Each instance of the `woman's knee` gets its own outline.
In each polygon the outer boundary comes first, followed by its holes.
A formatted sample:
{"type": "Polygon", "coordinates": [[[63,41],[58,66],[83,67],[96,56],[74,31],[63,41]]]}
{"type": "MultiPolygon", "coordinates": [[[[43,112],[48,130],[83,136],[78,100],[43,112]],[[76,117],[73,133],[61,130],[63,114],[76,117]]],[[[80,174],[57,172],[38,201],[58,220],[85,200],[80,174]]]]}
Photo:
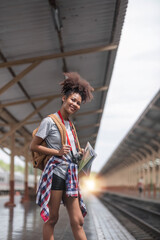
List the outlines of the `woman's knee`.
{"type": "Polygon", "coordinates": [[[59,215],[58,214],[50,216],[49,221],[48,219],[48,224],[52,225],[52,227],[54,227],[58,221],[59,215]]]}
{"type": "Polygon", "coordinates": [[[78,217],[80,218],[74,218],[70,221],[71,227],[75,229],[79,229],[83,227],[84,221],[83,217],[78,217]]]}

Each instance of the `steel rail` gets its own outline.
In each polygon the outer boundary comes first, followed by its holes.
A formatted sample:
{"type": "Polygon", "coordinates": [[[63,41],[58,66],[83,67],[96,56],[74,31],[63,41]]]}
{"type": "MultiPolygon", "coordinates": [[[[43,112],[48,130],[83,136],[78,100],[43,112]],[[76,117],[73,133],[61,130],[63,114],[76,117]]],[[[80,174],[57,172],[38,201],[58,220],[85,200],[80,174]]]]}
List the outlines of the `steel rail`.
{"type": "Polygon", "coordinates": [[[141,206],[141,207],[135,204],[127,202],[128,201],[118,198],[116,199],[116,197],[112,197],[110,198],[117,200],[118,202],[121,201],[123,203],[128,204],[126,205],[134,207],[140,210],[142,210],[149,213],[157,216],[160,217],[160,213],[156,212],[152,210],[147,209],[141,206]]]}
{"type": "Polygon", "coordinates": [[[138,217],[128,211],[123,209],[123,208],[118,206],[112,202],[111,202],[105,198],[103,197],[99,198],[104,202],[111,205],[111,206],[115,208],[124,214],[128,216],[127,217],[131,218],[132,219],[133,219],[137,226],[139,224],[140,225],[148,232],[148,229],[152,235],[153,234],[155,237],[159,237],[160,235],[160,231],[154,227],[144,221],[138,217]],[[138,224],[137,223],[138,221],[138,224]]]}

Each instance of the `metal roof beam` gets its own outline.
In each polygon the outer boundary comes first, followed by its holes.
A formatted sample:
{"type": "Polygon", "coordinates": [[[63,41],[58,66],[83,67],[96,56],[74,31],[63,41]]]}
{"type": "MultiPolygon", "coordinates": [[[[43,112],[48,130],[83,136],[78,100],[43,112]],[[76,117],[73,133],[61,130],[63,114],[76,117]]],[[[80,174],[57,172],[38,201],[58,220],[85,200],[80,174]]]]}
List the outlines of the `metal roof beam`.
{"type": "Polygon", "coordinates": [[[133,140],[132,139],[133,143],[129,143],[133,145],[132,146],[142,149],[144,149],[146,152],[146,148],[149,153],[151,152],[151,153],[156,150],[151,146],[145,142],[140,140],[139,142],[143,145],[135,145],[133,140]]]}
{"type": "MultiPolygon", "coordinates": [[[[7,109],[3,108],[5,109],[0,109],[0,119],[2,123],[6,124],[10,124],[9,126],[16,124],[20,121],[19,120],[9,112],[8,113],[7,109]]],[[[18,133],[22,136],[23,135],[27,137],[28,136],[30,136],[30,132],[27,129],[23,128],[19,131],[18,129],[18,133]]],[[[6,130],[3,128],[1,128],[0,131],[3,135],[4,134],[6,133],[6,130]]]]}
{"type": "Polygon", "coordinates": [[[98,124],[93,124],[87,125],[77,126],[76,128],[77,132],[82,129],[88,128],[86,129],[91,128],[99,127],[100,125],[100,123],[96,123],[98,124]]]}
{"type": "Polygon", "coordinates": [[[139,152],[143,158],[146,157],[147,153],[146,155],[146,151],[140,148],[136,148],[138,147],[132,144],[133,145],[129,147],[135,151],[139,152]]]}
{"type": "MultiPolygon", "coordinates": [[[[128,145],[126,146],[130,149],[133,149],[133,151],[138,151],[141,155],[144,154],[143,156],[143,158],[145,154],[145,157],[148,153],[144,147],[144,150],[142,146],[136,146],[136,145],[132,143],[129,144],[125,142],[123,144],[128,145]]],[[[135,154],[130,152],[130,156],[131,155],[135,156],[135,154]]],[[[125,149],[124,151],[126,151],[125,149]]]]}
{"type": "MultiPolygon", "coordinates": [[[[155,149],[144,141],[144,140],[139,139],[138,141],[143,144],[145,148],[149,149],[152,153],[153,150],[155,153],[155,149]]],[[[155,144],[159,149],[160,145],[157,141],[156,142],[155,140],[155,144]]],[[[133,132],[132,131],[131,135],[128,136],[128,138],[132,135],[136,136],[137,135],[133,132]]],[[[133,141],[136,141],[134,140],[130,139],[133,141]]],[[[151,141],[153,142],[152,139],[151,141]]]]}
{"type": "MultiPolygon", "coordinates": [[[[5,107],[17,105],[21,104],[32,103],[38,101],[46,100],[50,98],[57,98],[61,97],[61,94],[54,94],[56,95],[51,95],[40,97],[31,98],[26,100],[25,98],[25,100],[21,100],[13,101],[5,103],[0,104],[0,108],[4,108],[5,107]]],[[[108,88],[108,86],[104,86],[100,87],[94,88],[94,92],[99,92],[106,91],[108,88]]]]}
{"type": "MultiPolygon", "coordinates": [[[[28,99],[30,99],[30,97],[26,90],[20,82],[18,80],[17,84],[21,90],[28,99]]],[[[16,76],[15,71],[10,67],[8,67],[8,70],[13,78],[17,77],[16,76]]],[[[4,62],[7,62],[7,59],[1,51],[0,52],[0,56],[4,62]]],[[[34,109],[36,109],[36,105],[35,107],[34,103],[31,103],[31,105],[32,105],[34,109]]],[[[38,114],[41,119],[42,117],[40,113],[39,112],[38,114]]]]}
{"type": "Polygon", "coordinates": [[[150,145],[148,144],[144,144],[144,148],[145,147],[151,151],[152,154],[153,152],[156,153],[155,149],[150,145]]]}
{"type": "Polygon", "coordinates": [[[142,159],[141,155],[139,158],[139,154],[133,153],[131,153],[131,157],[133,157],[138,161],[142,159]]]}
{"type": "Polygon", "coordinates": [[[26,124],[24,123],[28,122],[26,121],[32,117],[39,111],[51,102],[53,99],[50,99],[48,100],[37,108],[37,109],[27,116],[25,119],[18,123],[14,125],[14,126],[10,131],[3,135],[4,136],[0,139],[0,143],[4,141],[8,136],[12,135],[12,133],[13,133],[17,130],[24,125],[26,124]]]}
{"type": "Polygon", "coordinates": [[[151,154],[150,154],[150,150],[149,152],[142,146],[137,150],[139,150],[147,156],[148,154],[153,155],[152,154],[152,151],[151,154]]]}
{"type": "Polygon", "coordinates": [[[15,77],[9,82],[0,89],[0,94],[4,93],[6,91],[12,86],[16,83],[18,82],[27,74],[41,63],[41,61],[37,61],[39,62],[36,62],[32,64],[28,67],[15,77]]]}
{"type": "Polygon", "coordinates": [[[134,147],[140,150],[146,154],[147,154],[151,152],[152,153],[153,150],[152,148],[152,151],[151,151],[150,147],[151,148],[148,144],[144,144],[139,146],[140,145],[134,145],[136,144],[131,143],[133,147],[134,147]],[[146,150],[147,147],[148,153],[146,150]]]}
{"type": "MultiPolygon", "coordinates": [[[[129,150],[127,149],[134,149],[132,148],[127,147],[129,148],[124,150],[124,151],[128,153],[129,156],[127,157],[131,157],[137,160],[138,161],[143,158],[137,153],[136,154],[137,148],[136,150],[135,147],[137,146],[132,146],[134,147],[135,150],[132,150],[135,152],[132,152],[129,150]]],[[[124,142],[124,144],[128,146],[128,144],[124,142]]]]}
{"type": "Polygon", "coordinates": [[[17,65],[24,64],[33,63],[37,61],[44,61],[48,60],[61,58],[66,57],[74,56],[84,54],[94,53],[97,52],[101,52],[115,50],[117,49],[117,45],[113,44],[112,44],[105,46],[93,47],[89,48],[81,49],[65,52],[52,54],[50,55],[40,56],[29,58],[17,60],[11,61],[9,61],[5,63],[0,63],[0,68],[8,67],[17,65]]]}
{"type": "MultiPolygon", "coordinates": [[[[54,98],[53,96],[53,98],[48,100],[40,106],[34,111],[30,114],[23,120],[20,122],[16,124],[14,124],[14,126],[9,132],[5,133],[1,139],[0,138],[0,143],[2,142],[9,136],[14,132],[24,125],[27,124],[27,120],[34,116],[36,113],[50,103],[54,98]]],[[[102,112],[102,109],[98,109],[100,110],[86,112],[77,114],[78,115],[84,115],[93,114],[97,114],[102,112]]],[[[95,135],[94,133],[94,137],[97,136],[97,132],[95,135]]],[[[88,137],[93,137],[93,135],[91,136],[88,137]]],[[[35,124],[35,121],[34,122],[35,124]]]]}
{"type": "Polygon", "coordinates": [[[125,158],[123,162],[128,166],[134,162],[135,162],[135,159],[134,159],[130,157],[131,158],[125,158]]]}
{"type": "MultiPolygon", "coordinates": [[[[1,144],[0,149],[9,156],[11,155],[11,154],[7,152],[4,148],[6,148],[10,149],[10,147],[11,147],[9,143],[8,144],[4,143],[3,142],[3,147],[1,144]]],[[[18,156],[22,155],[21,152],[21,146],[20,148],[15,146],[15,155],[18,156]]]]}
{"type": "Polygon", "coordinates": [[[157,146],[159,148],[160,148],[160,144],[157,140],[153,139],[151,139],[151,142],[157,146]]]}
{"type": "Polygon", "coordinates": [[[11,101],[13,102],[4,103],[0,104],[0,108],[11,106],[22,104],[24,104],[38,101],[47,100],[54,98],[58,98],[61,97],[61,94],[57,94],[53,95],[50,95],[42,97],[37,97],[29,99],[23,100],[13,101],[15,102],[11,101]]]}
{"type": "MultiPolygon", "coordinates": [[[[88,125],[83,125],[78,127],[78,125],[76,128],[77,132],[82,129],[89,128],[93,128],[98,127],[101,125],[98,123],[96,124],[94,124],[90,125],[92,124],[88,125]]],[[[30,125],[33,124],[38,123],[42,120],[38,120],[36,121],[26,122],[25,125],[30,125]]],[[[1,123],[0,125],[1,127],[1,123]]]]}

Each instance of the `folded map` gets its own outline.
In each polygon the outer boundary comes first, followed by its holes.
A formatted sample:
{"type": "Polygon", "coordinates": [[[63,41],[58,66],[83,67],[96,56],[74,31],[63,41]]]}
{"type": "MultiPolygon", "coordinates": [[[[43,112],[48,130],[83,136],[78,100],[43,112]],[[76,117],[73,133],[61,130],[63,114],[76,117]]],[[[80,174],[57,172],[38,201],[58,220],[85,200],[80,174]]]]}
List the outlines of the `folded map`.
{"type": "Polygon", "coordinates": [[[89,142],[87,142],[86,147],[85,147],[82,159],[79,164],[79,172],[82,171],[86,174],[88,175],[90,172],[91,166],[93,161],[97,155],[89,142]]]}

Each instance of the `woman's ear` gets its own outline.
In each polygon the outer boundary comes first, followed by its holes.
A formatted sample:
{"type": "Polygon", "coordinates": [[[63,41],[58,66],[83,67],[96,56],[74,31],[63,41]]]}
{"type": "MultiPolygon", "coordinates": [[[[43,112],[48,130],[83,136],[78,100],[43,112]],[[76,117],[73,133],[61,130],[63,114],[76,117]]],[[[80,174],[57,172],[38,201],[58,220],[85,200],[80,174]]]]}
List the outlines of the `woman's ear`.
{"type": "Polygon", "coordinates": [[[62,102],[64,103],[66,99],[66,98],[65,94],[62,98],[62,102]]]}

